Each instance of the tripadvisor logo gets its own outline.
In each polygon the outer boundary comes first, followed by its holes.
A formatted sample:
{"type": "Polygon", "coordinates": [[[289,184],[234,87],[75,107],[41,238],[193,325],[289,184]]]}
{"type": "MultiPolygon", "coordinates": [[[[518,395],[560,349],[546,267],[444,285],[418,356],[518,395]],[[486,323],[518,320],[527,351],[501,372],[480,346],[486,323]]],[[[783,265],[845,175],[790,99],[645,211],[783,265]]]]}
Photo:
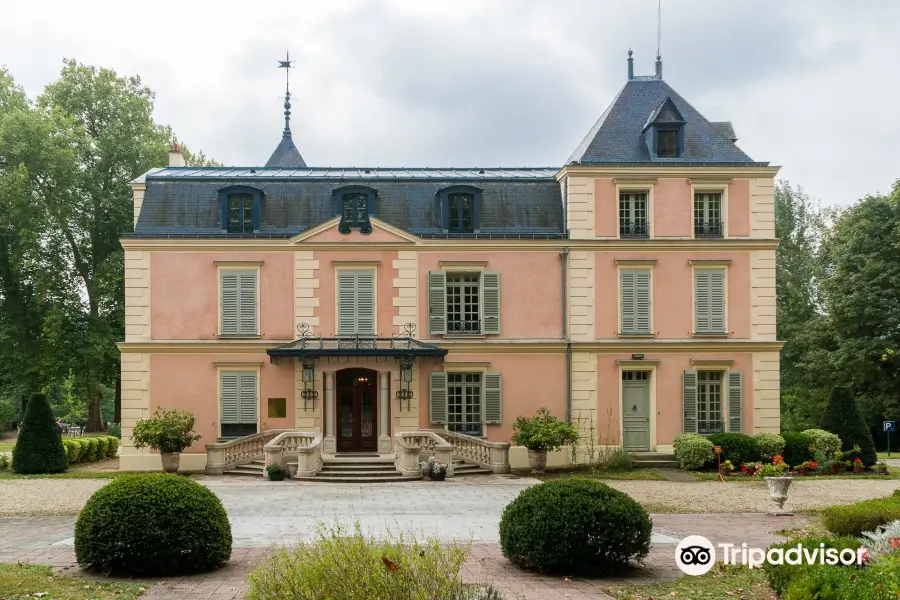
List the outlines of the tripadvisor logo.
{"type": "MultiPolygon", "coordinates": [[[[864,546],[857,549],[847,548],[842,549],[827,548],[823,542],[816,546],[804,546],[801,542],[795,546],[771,548],[767,549],[750,547],[745,542],[739,546],[732,544],[717,544],[724,565],[744,565],[750,568],[759,567],[766,563],[774,565],[799,565],[803,564],[836,565],[863,565],[868,558],[868,551],[864,546]]],[[[687,575],[702,575],[708,572],[715,563],[717,552],[716,548],[705,536],[687,536],[676,546],[675,557],[677,566],[687,575]]]]}

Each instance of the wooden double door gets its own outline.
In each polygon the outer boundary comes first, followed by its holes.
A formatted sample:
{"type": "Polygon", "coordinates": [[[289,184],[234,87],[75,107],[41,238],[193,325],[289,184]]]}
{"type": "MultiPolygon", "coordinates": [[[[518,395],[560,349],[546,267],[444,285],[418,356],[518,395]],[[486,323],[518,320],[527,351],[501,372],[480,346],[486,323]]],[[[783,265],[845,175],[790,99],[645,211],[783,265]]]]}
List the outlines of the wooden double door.
{"type": "Polygon", "coordinates": [[[378,425],[377,420],[378,407],[377,403],[378,375],[376,371],[365,369],[344,369],[336,373],[336,387],[337,399],[336,406],[337,440],[337,452],[377,452],[378,425]]]}

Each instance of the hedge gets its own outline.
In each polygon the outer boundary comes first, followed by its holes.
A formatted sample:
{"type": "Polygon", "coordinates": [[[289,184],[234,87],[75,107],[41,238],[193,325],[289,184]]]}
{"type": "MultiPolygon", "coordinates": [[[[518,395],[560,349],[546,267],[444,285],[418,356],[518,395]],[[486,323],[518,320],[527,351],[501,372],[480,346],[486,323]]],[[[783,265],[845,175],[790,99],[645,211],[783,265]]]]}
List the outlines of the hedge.
{"type": "Polygon", "coordinates": [[[803,433],[786,432],[781,434],[785,442],[785,446],[782,455],[784,462],[793,467],[814,459],[815,457],[813,449],[816,439],[803,433]]]}
{"type": "Polygon", "coordinates": [[[868,500],[849,505],[833,506],[825,509],[822,513],[822,521],[827,530],[836,535],[855,536],[860,536],[863,532],[874,531],[879,527],[893,521],[900,520],[900,503],[897,496],[868,500]]]}
{"type": "Polygon", "coordinates": [[[25,474],[60,473],[67,469],[65,453],[61,441],[60,430],[56,422],[45,394],[33,394],[28,402],[23,421],[12,455],[12,467],[15,472],[25,474]]]}
{"type": "Polygon", "coordinates": [[[64,438],[62,441],[68,463],[69,465],[116,458],[120,440],[112,436],[87,436],[74,438],[64,438]]]}
{"type": "Polygon", "coordinates": [[[758,441],[754,438],[748,435],[741,433],[720,433],[709,436],[709,441],[715,446],[721,447],[721,462],[731,461],[732,465],[736,468],[745,463],[756,462],[760,460],[760,453],[758,441]]]}
{"type": "Polygon", "coordinates": [[[705,437],[697,434],[678,434],[674,440],[674,451],[679,467],[684,470],[695,470],[700,469],[709,464],[713,464],[715,460],[714,447],[711,441],[705,437]]]}

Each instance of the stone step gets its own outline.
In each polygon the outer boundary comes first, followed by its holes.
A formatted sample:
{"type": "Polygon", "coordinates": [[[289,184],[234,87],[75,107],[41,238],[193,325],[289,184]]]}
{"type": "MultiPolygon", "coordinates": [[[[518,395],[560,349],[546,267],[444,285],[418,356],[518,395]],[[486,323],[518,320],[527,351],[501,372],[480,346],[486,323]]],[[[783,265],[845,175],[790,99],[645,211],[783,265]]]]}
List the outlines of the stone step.
{"type": "Polygon", "coordinates": [[[381,479],[387,477],[398,476],[399,472],[395,470],[387,471],[363,470],[331,471],[321,470],[317,476],[334,477],[360,477],[381,479]]]}
{"type": "Polygon", "coordinates": [[[463,467],[454,467],[454,477],[477,475],[489,475],[493,474],[493,471],[474,465],[467,465],[463,467]]]}
{"type": "Polygon", "coordinates": [[[397,472],[394,463],[382,465],[350,464],[335,465],[327,463],[323,464],[322,472],[333,472],[337,473],[351,471],[384,472],[397,472]]]}
{"type": "Polygon", "coordinates": [[[363,476],[327,475],[320,474],[313,477],[296,477],[295,480],[300,481],[323,483],[384,483],[410,481],[421,479],[421,477],[404,477],[397,473],[387,477],[372,477],[367,475],[363,476]]]}
{"type": "Polygon", "coordinates": [[[246,476],[261,477],[265,471],[261,468],[254,468],[248,465],[240,465],[228,470],[224,471],[224,475],[235,475],[246,476]]]}
{"type": "Polygon", "coordinates": [[[632,462],[635,469],[653,469],[660,468],[673,469],[677,468],[677,461],[673,460],[636,460],[632,462]]]}
{"type": "Polygon", "coordinates": [[[638,460],[643,459],[668,460],[675,460],[675,453],[647,452],[629,452],[633,458],[638,460]]]}

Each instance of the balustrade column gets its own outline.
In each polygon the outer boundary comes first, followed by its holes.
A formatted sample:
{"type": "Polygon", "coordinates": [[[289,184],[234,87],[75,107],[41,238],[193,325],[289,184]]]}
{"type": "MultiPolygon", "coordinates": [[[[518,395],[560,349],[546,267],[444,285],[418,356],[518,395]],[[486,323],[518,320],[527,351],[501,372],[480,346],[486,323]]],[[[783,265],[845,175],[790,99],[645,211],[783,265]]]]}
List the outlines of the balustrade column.
{"type": "Polygon", "coordinates": [[[379,427],[380,433],[378,443],[379,452],[385,453],[390,452],[391,444],[389,433],[389,404],[390,400],[389,395],[389,383],[391,371],[379,371],[380,389],[378,398],[379,404],[379,427]]]}
{"type": "Polygon", "coordinates": [[[334,381],[335,375],[333,371],[329,371],[325,373],[325,404],[323,417],[326,425],[326,435],[324,439],[324,449],[326,453],[334,454],[336,449],[335,428],[335,419],[336,417],[334,403],[334,381]]]}

